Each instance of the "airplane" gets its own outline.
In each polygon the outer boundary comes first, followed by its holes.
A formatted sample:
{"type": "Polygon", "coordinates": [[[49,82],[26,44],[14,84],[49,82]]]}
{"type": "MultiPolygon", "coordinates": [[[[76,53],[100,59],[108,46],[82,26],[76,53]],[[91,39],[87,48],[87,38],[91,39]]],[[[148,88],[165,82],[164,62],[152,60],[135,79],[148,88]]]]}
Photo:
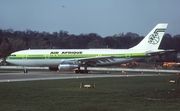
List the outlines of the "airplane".
{"type": "Polygon", "coordinates": [[[159,23],[154,27],[140,43],[133,47],[128,49],[35,49],[23,50],[15,52],[9,55],[6,59],[7,62],[16,65],[25,67],[24,68],[24,73],[28,72],[26,67],[49,67],[50,70],[57,70],[62,71],[75,70],[75,73],[89,73],[89,72],[86,67],[92,67],[107,66],[124,63],[132,61],[135,61],[143,58],[152,56],[162,54],[166,52],[166,50],[158,49],[168,24],[166,23],[159,23]],[[81,68],[79,67],[83,67],[83,71],[81,68]]]}

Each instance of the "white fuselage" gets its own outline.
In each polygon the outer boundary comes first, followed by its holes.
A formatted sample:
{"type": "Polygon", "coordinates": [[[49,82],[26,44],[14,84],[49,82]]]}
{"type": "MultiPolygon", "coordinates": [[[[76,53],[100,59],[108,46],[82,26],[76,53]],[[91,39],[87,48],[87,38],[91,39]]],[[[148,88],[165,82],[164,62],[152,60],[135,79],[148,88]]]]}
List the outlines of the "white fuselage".
{"type": "Polygon", "coordinates": [[[146,56],[144,50],[139,51],[135,50],[125,49],[122,50],[118,49],[65,49],[61,50],[55,49],[44,49],[39,50],[25,50],[16,52],[7,57],[6,61],[13,64],[23,66],[58,66],[61,62],[66,61],[76,61],[83,60],[88,62],[89,61],[96,61],[96,66],[100,66],[117,64],[131,61],[136,60],[140,58],[142,58],[146,56]],[[39,57],[37,56],[43,56],[41,57],[37,58],[39,57]],[[14,59],[13,57],[14,55],[14,59]]]}

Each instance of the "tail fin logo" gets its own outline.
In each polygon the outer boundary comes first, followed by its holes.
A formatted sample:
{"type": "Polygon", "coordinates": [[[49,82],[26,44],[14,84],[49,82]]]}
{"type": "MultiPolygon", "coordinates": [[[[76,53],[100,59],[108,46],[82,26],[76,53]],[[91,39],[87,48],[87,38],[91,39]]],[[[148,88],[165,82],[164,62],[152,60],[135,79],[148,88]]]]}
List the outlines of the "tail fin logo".
{"type": "Polygon", "coordinates": [[[155,32],[149,36],[149,40],[148,43],[150,44],[154,44],[154,45],[158,43],[159,41],[159,39],[158,32],[155,32]]]}
{"type": "Polygon", "coordinates": [[[159,34],[158,32],[165,32],[165,29],[156,29],[153,34],[152,33],[149,37],[148,43],[151,44],[155,45],[156,44],[160,41],[159,34]]]}

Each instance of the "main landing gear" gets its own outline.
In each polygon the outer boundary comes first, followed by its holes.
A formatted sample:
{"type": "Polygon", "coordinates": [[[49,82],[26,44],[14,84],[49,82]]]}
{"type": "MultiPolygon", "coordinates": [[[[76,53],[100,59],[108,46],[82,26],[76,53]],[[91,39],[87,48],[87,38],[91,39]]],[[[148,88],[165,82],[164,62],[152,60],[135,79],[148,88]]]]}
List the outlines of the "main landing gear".
{"type": "Polygon", "coordinates": [[[75,73],[82,73],[86,74],[89,73],[89,70],[75,70],[75,73]]]}
{"type": "Polygon", "coordinates": [[[90,72],[91,71],[87,70],[87,66],[88,65],[84,64],[84,70],[81,70],[79,66],[77,71],[76,69],[75,72],[76,73],[85,73],[86,74],[90,72]]]}

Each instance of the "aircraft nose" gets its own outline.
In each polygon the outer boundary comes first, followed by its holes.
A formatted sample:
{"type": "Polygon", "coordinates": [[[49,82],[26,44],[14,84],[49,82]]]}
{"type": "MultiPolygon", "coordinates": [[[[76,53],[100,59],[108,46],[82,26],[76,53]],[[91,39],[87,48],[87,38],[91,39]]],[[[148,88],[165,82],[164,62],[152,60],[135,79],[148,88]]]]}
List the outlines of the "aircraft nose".
{"type": "Polygon", "coordinates": [[[0,59],[0,64],[3,60],[4,59],[0,59]]]}
{"type": "Polygon", "coordinates": [[[10,63],[9,58],[9,56],[5,58],[5,61],[9,63],[10,63]]]}

